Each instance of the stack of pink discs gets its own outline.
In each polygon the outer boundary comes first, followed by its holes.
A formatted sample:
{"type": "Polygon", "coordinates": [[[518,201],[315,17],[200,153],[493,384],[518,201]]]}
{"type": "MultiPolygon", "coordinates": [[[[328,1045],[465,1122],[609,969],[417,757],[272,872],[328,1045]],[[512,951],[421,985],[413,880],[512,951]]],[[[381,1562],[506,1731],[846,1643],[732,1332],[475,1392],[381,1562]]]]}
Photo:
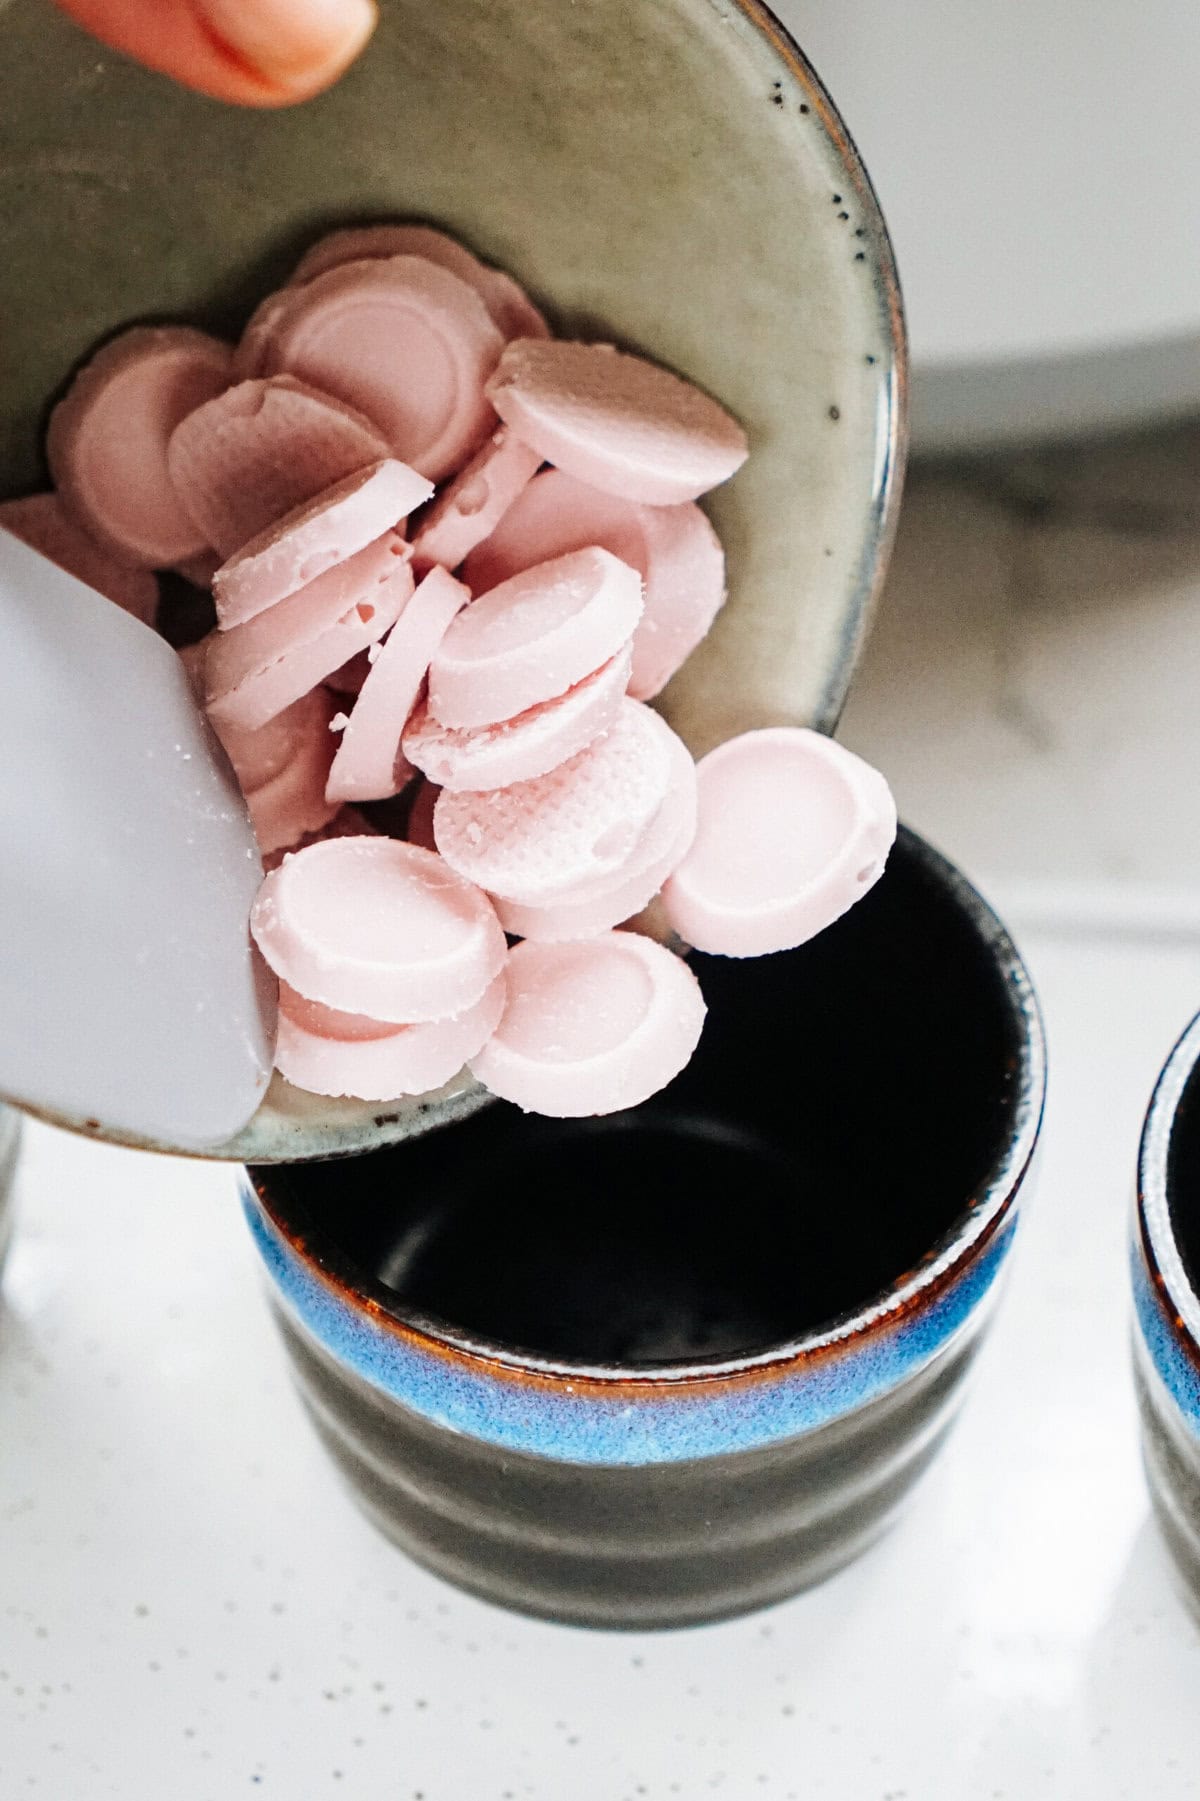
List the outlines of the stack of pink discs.
{"type": "Polygon", "coordinates": [[[277,1068],[299,1088],[381,1102],[443,1085],[465,1065],[497,1096],[554,1116],[608,1112],[646,1100],[686,1065],[705,1011],[697,978],[669,941],[739,957],[801,945],[844,912],[880,875],[897,823],[887,784],[857,758],[810,730],[770,729],[727,742],[698,764],[649,702],[705,635],[725,599],[725,554],[697,499],[735,474],[748,453],[744,432],[717,402],[673,373],[607,345],[558,340],[518,284],[433,228],[397,223],[335,233],[310,249],[285,288],[263,300],[234,350],[188,328],[135,329],[112,341],[80,373],[50,419],[49,454],[57,492],[0,508],[0,521],[133,612],[152,616],[155,569],[174,568],[213,592],[215,629],[185,653],[193,683],[241,784],[268,871],[252,916],[253,937],[281,983],[277,1068]],[[408,794],[404,841],[357,808],[408,794]]]}

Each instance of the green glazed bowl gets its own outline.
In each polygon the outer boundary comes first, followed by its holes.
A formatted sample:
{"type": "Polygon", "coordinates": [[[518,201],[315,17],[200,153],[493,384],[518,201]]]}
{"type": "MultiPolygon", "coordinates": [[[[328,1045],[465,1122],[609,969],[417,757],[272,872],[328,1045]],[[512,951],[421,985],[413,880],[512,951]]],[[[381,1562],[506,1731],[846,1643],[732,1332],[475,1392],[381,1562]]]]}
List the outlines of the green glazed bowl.
{"type": "MultiPolygon", "coordinates": [[[[870,183],[833,105],[796,47],[759,0],[382,0],[382,25],[359,65],[328,95],[288,113],[241,112],[187,93],[96,46],[43,0],[0,0],[0,494],[18,494],[45,481],[40,440],[48,404],[95,342],[132,320],[184,319],[231,335],[316,237],[335,225],[400,216],[432,220],[523,281],[560,331],[616,341],[671,365],[716,395],[746,426],[753,454],[741,473],[707,503],[728,552],[730,599],[713,632],[665,693],[662,709],[697,754],[747,727],[786,723],[834,727],[891,546],[905,447],[905,334],[892,254],[870,183]]],[[[439,1094],[381,1110],[302,1096],[277,1079],[255,1122],[218,1154],[256,1161],[360,1150],[472,1111],[482,1092],[463,1078],[439,1094]]]]}

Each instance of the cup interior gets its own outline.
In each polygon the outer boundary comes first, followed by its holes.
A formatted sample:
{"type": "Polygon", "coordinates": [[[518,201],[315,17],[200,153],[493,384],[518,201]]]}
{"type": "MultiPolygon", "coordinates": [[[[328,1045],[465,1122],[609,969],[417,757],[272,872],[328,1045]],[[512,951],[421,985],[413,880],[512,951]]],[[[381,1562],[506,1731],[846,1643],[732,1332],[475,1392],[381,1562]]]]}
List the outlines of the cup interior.
{"type": "Polygon", "coordinates": [[[913,834],[902,833],[884,878],[856,908],[810,946],[748,962],[695,956],[710,1013],[698,1053],[678,1079],[646,1105],[606,1119],[554,1122],[497,1102],[461,1124],[357,1160],[254,1170],[255,1185],[276,1221],[352,1293],[440,1339],[565,1368],[692,1366],[800,1344],[920,1286],[944,1254],[985,1230],[1030,1154],[1040,1106],[1041,1054],[1035,1004],[1015,952],[979,898],[913,834]]]}

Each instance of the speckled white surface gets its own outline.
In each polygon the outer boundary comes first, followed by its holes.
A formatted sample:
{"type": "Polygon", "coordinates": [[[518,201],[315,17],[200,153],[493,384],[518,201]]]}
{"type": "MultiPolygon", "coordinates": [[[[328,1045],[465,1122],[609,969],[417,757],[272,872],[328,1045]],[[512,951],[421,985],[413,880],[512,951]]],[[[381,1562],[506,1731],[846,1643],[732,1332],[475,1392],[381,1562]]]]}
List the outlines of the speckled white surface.
{"type": "Polygon", "coordinates": [[[1009,1290],[958,1429],[898,1529],[863,1561],[819,1590],[746,1621],[672,1635],[597,1635],[524,1621],[463,1597],[408,1565],[358,1517],[314,1442],[289,1386],[227,1172],[154,1160],[31,1129],[20,1182],[21,1215],[0,1320],[0,1795],[71,1801],[220,1801],[261,1792],[295,1801],[599,1801],[722,1794],[737,1801],[1193,1801],[1200,1785],[1200,1633],[1175,1592],[1141,1480],[1128,1364],[1124,1240],[1137,1132],[1156,1069],[1200,996],[1200,936],[1189,913],[1200,863],[1195,727],[1182,664],[1200,627],[1200,533],[1182,520],[1185,443],[1037,469],[1050,496],[1020,528],[998,497],[1013,471],[917,478],[892,601],[847,724],[847,740],[893,768],[906,812],[983,880],[1028,953],[1048,1017],[1053,1072],[1042,1176],[1018,1244],[1009,1290]],[[1030,735],[1022,708],[1033,698],[1050,729],[1030,735]]]}

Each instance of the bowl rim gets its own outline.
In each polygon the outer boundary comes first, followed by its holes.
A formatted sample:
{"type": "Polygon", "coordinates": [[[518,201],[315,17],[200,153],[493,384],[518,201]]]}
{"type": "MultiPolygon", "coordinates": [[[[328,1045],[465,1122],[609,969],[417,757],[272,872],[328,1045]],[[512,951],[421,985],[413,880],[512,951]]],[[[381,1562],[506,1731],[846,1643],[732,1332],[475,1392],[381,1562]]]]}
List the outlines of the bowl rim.
{"type": "Polygon", "coordinates": [[[1018,1043],[1010,1117],[1002,1146],[992,1165],[958,1215],[918,1263],[867,1302],[806,1333],[750,1353],[663,1363],[603,1364],[540,1356],[464,1331],[399,1303],[393,1290],[366,1274],[312,1223],[304,1209],[271,1190],[279,1181],[280,1165],[247,1166],[247,1184],[255,1204],[290,1252],[338,1303],[397,1337],[444,1358],[447,1354],[496,1373],[609,1390],[621,1387],[683,1387],[813,1366],[926,1310],[996,1241],[1016,1202],[1036,1150],[1044,1110],[1047,1064],[1045,1036],[1038,1001],[1026,966],[1002,922],[960,871],[916,833],[902,826],[899,839],[918,867],[933,878],[966,918],[1002,981],[1018,1043]]]}
{"type": "Polygon", "coordinates": [[[1157,1078],[1145,1118],[1138,1151],[1135,1223],[1135,1247],[1148,1273],[1151,1296],[1180,1346],[1200,1372],[1200,1295],[1188,1276],[1176,1236],[1171,1210],[1170,1155],[1181,1104],[1193,1080],[1200,1080],[1200,1013],[1196,1014],[1181,1034],[1157,1078]]]}
{"type": "Polygon", "coordinates": [[[837,666],[845,675],[828,686],[813,722],[814,728],[829,733],[835,729],[846,701],[859,657],[889,566],[897,530],[910,442],[911,392],[909,342],[903,294],[893,245],[879,198],[855,141],[827,89],[790,30],[779,19],[766,0],[732,0],[746,22],[757,29],[808,96],[801,110],[815,112],[862,210],[863,260],[867,261],[886,322],[890,361],[881,374],[887,378],[887,425],[876,448],[875,480],[869,521],[861,546],[854,599],[843,621],[842,653],[837,666]]]}

